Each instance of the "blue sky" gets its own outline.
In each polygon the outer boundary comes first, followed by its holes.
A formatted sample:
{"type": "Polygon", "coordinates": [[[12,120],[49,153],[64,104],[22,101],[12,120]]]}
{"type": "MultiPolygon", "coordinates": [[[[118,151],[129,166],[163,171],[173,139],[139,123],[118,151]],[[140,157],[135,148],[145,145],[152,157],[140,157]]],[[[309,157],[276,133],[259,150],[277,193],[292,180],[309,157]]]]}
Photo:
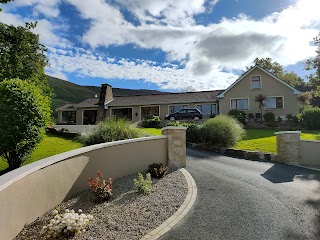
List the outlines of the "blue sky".
{"type": "Polygon", "coordinates": [[[270,57],[281,64],[289,71],[293,71],[303,77],[309,73],[303,70],[305,60],[315,56],[316,47],[312,43],[312,39],[318,34],[320,27],[320,16],[318,12],[320,1],[315,0],[168,0],[45,0],[16,0],[3,6],[4,11],[0,13],[0,21],[8,24],[22,25],[27,21],[38,21],[37,32],[40,36],[40,41],[49,48],[47,54],[51,65],[46,70],[49,75],[82,85],[98,85],[108,83],[115,87],[138,89],[159,89],[165,91],[203,90],[223,89],[230,85],[256,57],[270,57]]]}

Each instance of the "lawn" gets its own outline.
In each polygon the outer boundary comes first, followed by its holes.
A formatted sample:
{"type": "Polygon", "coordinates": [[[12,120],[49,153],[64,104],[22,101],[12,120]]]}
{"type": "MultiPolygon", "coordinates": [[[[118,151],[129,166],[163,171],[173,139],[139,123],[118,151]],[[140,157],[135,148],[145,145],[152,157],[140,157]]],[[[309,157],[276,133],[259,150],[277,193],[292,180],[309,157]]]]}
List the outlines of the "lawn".
{"type": "MultiPolygon", "coordinates": [[[[50,134],[47,133],[43,139],[32,154],[30,160],[26,161],[23,165],[42,159],[51,156],[64,152],[83,147],[83,144],[77,141],[50,134]]],[[[1,176],[1,171],[5,170],[8,166],[8,165],[4,160],[0,158],[0,174],[1,176]]]]}
{"type": "MultiPolygon", "coordinates": [[[[238,149],[254,151],[260,151],[265,152],[276,153],[276,138],[274,134],[275,130],[269,130],[251,129],[247,129],[246,132],[246,137],[235,146],[232,148],[238,149]]],[[[301,139],[314,140],[320,140],[320,131],[314,131],[308,130],[310,131],[302,131],[301,135],[301,139]]]]}
{"type": "MultiPolygon", "coordinates": [[[[251,129],[246,129],[246,137],[235,146],[233,146],[233,148],[238,149],[254,151],[268,152],[272,153],[276,153],[276,136],[273,134],[278,130],[271,130],[251,129]]],[[[320,131],[319,131],[305,130],[307,131],[302,131],[301,135],[301,139],[314,140],[320,140],[320,131]]],[[[151,128],[144,128],[141,130],[152,135],[161,135],[161,129],[151,128]]]]}

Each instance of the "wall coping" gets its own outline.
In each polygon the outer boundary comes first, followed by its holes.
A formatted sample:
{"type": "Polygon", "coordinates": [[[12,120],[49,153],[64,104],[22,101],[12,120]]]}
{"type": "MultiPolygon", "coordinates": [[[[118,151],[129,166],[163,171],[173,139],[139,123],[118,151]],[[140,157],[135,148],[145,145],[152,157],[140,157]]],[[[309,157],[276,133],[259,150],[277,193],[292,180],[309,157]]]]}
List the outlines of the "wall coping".
{"type": "Polygon", "coordinates": [[[309,142],[313,142],[320,143],[320,141],[318,140],[312,140],[300,139],[300,141],[309,142]]]}
{"type": "Polygon", "coordinates": [[[282,131],[278,132],[274,132],[275,135],[288,134],[301,134],[301,131],[282,131]]]}
{"type": "Polygon", "coordinates": [[[31,163],[9,172],[1,176],[0,177],[0,191],[5,189],[14,183],[27,176],[39,170],[59,162],[63,161],[72,157],[80,155],[91,151],[113,146],[145,141],[147,141],[168,138],[164,135],[162,136],[155,136],[139,138],[129,139],[116,141],[112,142],[97,144],[77,149],[62,153],[31,163]]]}
{"type": "Polygon", "coordinates": [[[187,130],[187,127],[182,127],[168,126],[169,127],[165,127],[161,129],[162,131],[167,130],[187,130]]]}

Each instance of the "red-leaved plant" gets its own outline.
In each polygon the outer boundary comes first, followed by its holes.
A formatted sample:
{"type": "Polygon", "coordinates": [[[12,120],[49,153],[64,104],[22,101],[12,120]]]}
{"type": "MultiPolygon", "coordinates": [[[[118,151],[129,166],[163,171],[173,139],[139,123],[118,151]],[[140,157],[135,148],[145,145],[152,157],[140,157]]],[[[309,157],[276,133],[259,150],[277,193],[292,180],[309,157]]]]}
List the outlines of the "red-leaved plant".
{"type": "Polygon", "coordinates": [[[92,190],[96,195],[99,199],[101,201],[109,200],[111,198],[112,194],[112,180],[110,177],[108,182],[104,179],[103,178],[103,173],[100,169],[98,172],[98,175],[95,180],[91,177],[88,178],[88,183],[92,190]]]}

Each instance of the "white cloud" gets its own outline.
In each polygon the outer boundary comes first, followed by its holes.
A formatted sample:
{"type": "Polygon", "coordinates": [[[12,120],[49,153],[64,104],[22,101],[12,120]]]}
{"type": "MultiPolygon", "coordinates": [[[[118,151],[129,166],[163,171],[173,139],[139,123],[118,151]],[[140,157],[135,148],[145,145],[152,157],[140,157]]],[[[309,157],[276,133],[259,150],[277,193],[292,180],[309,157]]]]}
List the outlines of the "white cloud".
{"type": "Polygon", "coordinates": [[[59,5],[61,2],[61,0],[15,0],[14,4],[15,3],[18,6],[33,6],[33,10],[35,15],[37,15],[41,13],[48,17],[58,17],[58,16],[60,13],[59,9],[59,5]]]}

